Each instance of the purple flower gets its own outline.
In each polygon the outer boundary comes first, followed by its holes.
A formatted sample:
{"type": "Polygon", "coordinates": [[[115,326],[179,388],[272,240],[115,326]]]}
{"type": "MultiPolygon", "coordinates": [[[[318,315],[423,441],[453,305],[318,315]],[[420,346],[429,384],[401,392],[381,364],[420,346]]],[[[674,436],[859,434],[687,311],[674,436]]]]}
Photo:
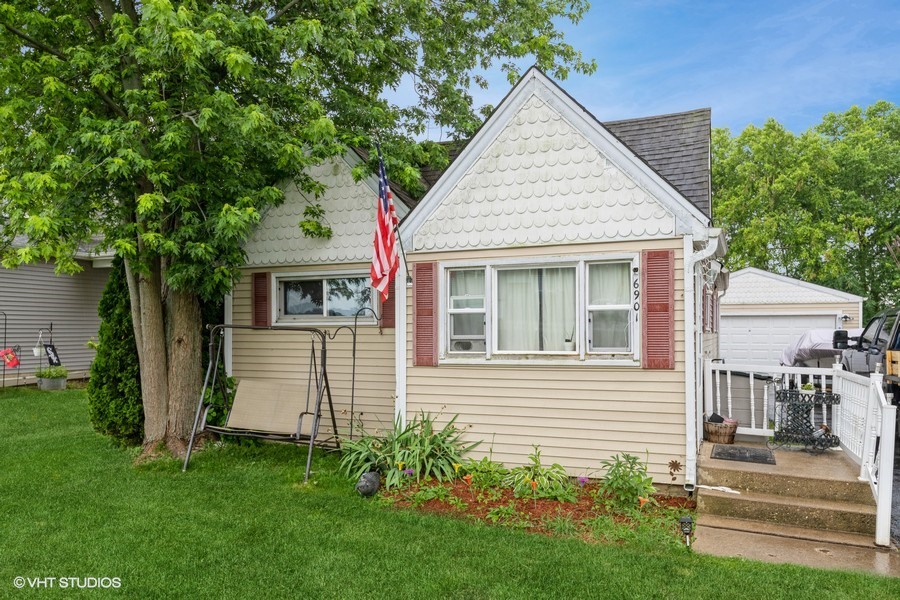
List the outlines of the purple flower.
{"type": "Polygon", "coordinates": [[[579,476],[578,478],[577,476],[577,481],[580,486],[583,487],[588,483],[589,479],[588,477],[584,476],[579,476]]]}
{"type": "Polygon", "coordinates": [[[412,469],[407,469],[403,470],[403,472],[405,475],[410,476],[414,475],[415,471],[412,469]]]}

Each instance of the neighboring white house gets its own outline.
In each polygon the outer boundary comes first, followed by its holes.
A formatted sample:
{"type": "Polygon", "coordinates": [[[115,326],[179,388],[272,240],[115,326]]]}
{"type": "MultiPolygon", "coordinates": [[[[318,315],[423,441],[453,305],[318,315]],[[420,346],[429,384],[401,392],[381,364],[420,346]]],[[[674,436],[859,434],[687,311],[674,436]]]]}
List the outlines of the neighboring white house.
{"type": "Polygon", "coordinates": [[[754,268],[746,268],[730,274],[729,290],[720,298],[719,357],[727,362],[763,365],[778,365],[784,348],[797,341],[802,334],[811,329],[848,329],[861,327],[862,297],[754,268]]]}

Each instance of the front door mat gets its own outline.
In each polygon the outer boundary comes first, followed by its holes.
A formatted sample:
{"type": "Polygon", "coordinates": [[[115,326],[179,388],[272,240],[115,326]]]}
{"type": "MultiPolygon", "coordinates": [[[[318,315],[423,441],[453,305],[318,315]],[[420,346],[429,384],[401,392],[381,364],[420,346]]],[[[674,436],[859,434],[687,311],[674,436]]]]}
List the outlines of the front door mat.
{"type": "Polygon", "coordinates": [[[755,463],[775,465],[776,463],[774,455],[772,451],[764,448],[748,447],[736,445],[730,445],[716,444],[713,449],[711,454],[711,458],[716,459],[755,463]]]}

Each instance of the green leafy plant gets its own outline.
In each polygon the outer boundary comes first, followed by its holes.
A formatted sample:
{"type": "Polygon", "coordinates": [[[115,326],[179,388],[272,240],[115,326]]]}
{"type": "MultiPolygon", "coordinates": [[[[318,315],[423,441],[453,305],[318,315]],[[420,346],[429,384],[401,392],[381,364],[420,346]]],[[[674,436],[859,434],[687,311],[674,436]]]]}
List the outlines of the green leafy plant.
{"type": "Polygon", "coordinates": [[[49,379],[66,378],[68,375],[68,370],[62,366],[48,366],[35,372],[36,378],[49,379]]]}
{"type": "Polygon", "coordinates": [[[325,219],[325,209],[319,204],[312,204],[305,207],[303,214],[304,218],[298,224],[303,234],[309,238],[313,238],[330,239],[333,235],[333,231],[331,227],[323,223],[325,219]]]}
{"type": "Polygon", "coordinates": [[[533,453],[529,455],[530,464],[514,468],[509,473],[503,480],[504,485],[512,487],[516,497],[545,498],[574,502],[577,498],[574,489],[564,468],[556,463],[549,466],[544,466],[541,461],[541,454],[539,445],[533,445],[533,453]]]}
{"type": "Polygon", "coordinates": [[[815,391],[815,387],[813,383],[811,382],[806,382],[808,383],[803,383],[800,387],[801,390],[808,391],[815,391]]]}
{"type": "Polygon", "coordinates": [[[471,486],[474,488],[484,490],[491,488],[495,488],[502,485],[504,480],[509,474],[509,470],[502,464],[492,460],[490,454],[478,461],[471,459],[460,469],[464,474],[471,475],[471,486]]]}
{"type": "Polygon", "coordinates": [[[640,461],[638,457],[624,452],[621,456],[617,454],[610,459],[600,462],[606,468],[606,473],[598,488],[598,500],[612,507],[621,509],[639,507],[650,499],[655,490],[652,484],[652,479],[647,473],[647,464],[640,461]]]}
{"type": "Polygon", "coordinates": [[[429,413],[421,412],[405,425],[398,419],[385,436],[364,435],[356,440],[344,439],[342,445],[341,471],[348,477],[355,480],[365,472],[378,471],[385,477],[385,489],[396,488],[410,481],[421,481],[432,477],[440,481],[454,479],[464,455],[481,442],[467,444],[461,439],[464,432],[455,425],[457,415],[441,428],[436,427],[435,420],[429,413]]]}
{"type": "Polygon", "coordinates": [[[491,509],[485,514],[485,519],[493,523],[498,523],[514,521],[520,517],[516,507],[515,501],[511,501],[506,505],[497,506],[491,509]]]}
{"type": "Polygon", "coordinates": [[[495,502],[501,499],[503,494],[501,489],[494,487],[486,488],[482,490],[476,495],[475,500],[480,503],[488,503],[495,502]]]}

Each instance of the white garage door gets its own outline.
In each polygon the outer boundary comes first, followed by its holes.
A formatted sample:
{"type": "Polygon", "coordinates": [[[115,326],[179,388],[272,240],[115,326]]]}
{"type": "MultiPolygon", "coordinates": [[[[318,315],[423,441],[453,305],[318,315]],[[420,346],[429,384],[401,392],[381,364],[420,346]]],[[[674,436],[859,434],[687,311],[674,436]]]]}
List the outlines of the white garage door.
{"type": "Polygon", "coordinates": [[[728,363],[745,363],[763,365],[779,365],[782,351],[789,345],[797,341],[802,334],[811,329],[836,328],[836,318],[832,315],[756,315],[750,316],[722,315],[720,325],[720,354],[728,363]]]}

